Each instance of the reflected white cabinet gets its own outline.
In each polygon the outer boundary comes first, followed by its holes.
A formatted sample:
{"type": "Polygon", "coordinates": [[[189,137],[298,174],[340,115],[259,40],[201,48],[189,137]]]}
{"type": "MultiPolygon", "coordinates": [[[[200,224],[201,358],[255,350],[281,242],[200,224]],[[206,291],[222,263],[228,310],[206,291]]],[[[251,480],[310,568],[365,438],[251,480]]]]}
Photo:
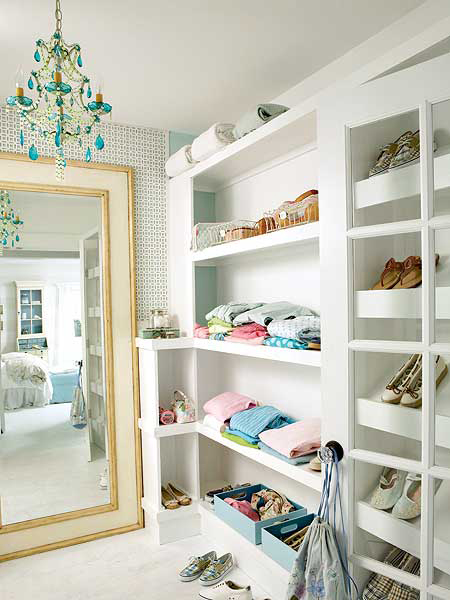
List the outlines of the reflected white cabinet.
{"type": "Polygon", "coordinates": [[[35,355],[48,362],[48,348],[45,330],[45,286],[44,282],[38,281],[16,281],[17,333],[17,350],[23,352],[35,355]]]}

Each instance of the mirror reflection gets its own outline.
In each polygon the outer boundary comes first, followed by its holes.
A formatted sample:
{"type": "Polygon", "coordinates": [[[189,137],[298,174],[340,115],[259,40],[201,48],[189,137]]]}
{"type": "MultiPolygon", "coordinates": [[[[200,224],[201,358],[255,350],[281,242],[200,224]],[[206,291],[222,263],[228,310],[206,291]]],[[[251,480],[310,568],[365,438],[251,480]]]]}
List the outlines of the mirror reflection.
{"type": "Polygon", "coordinates": [[[101,198],[15,190],[0,190],[2,201],[0,224],[0,304],[3,308],[3,326],[0,332],[0,509],[0,527],[16,523],[110,503],[110,491],[104,333],[101,198]]]}

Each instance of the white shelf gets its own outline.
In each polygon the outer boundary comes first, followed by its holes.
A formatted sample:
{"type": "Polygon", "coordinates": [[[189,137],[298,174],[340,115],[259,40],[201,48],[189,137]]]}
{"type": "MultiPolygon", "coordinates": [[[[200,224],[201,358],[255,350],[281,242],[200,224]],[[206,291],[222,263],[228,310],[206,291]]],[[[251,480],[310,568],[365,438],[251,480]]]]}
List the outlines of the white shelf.
{"type": "Polygon", "coordinates": [[[321,361],[321,355],[320,351],[308,350],[298,350],[265,346],[254,346],[243,343],[235,343],[222,341],[194,339],[194,347],[202,350],[218,352],[265,359],[315,367],[320,367],[321,361]]]}
{"type": "MultiPolygon", "coordinates": [[[[370,504],[364,501],[359,501],[356,506],[356,513],[355,517],[357,526],[366,531],[401,549],[416,556],[420,556],[420,539],[421,519],[418,518],[413,521],[407,521],[395,518],[391,513],[373,508],[370,504]]],[[[449,543],[438,538],[435,532],[434,541],[434,566],[445,573],[450,573],[450,543],[449,543]]],[[[437,492],[436,499],[439,498],[440,491],[437,492]]]]}
{"type": "Polygon", "coordinates": [[[318,243],[319,239],[320,226],[319,222],[304,224],[245,239],[229,242],[208,248],[204,250],[196,252],[191,252],[191,259],[194,264],[198,266],[213,266],[218,264],[232,262],[237,259],[258,253],[262,257],[279,249],[288,249],[295,244],[318,243]]]}
{"type": "Polygon", "coordinates": [[[187,434],[197,432],[197,421],[192,423],[175,423],[171,425],[161,425],[155,428],[155,437],[159,438],[168,437],[187,434]]]}
{"type": "Polygon", "coordinates": [[[88,279],[95,279],[100,277],[100,268],[99,266],[94,268],[88,269],[88,279]]]}
{"type": "Polygon", "coordinates": [[[95,394],[99,396],[103,397],[103,383],[91,382],[90,387],[90,391],[95,394]]]}
{"type": "Polygon", "coordinates": [[[163,350],[174,350],[179,349],[194,348],[194,339],[187,337],[183,337],[172,339],[144,339],[137,336],[136,340],[136,347],[141,349],[148,350],[156,351],[163,350]]]}
{"type": "Polygon", "coordinates": [[[220,189],[228,182],[264,164],[278,159],[282,156],[306,146],[315,146],[317,137],[316,128],[316,116],[311,103],[305,103],[304,105],[291,109],[273,120],[226,147],[208,159],[200,163],[186,173],[181,175],[195,178],[195,185],[212,190],[220,189]]]}
{"type": "Polygon", "coordinates": [[[89,348],[89,354],[93,356],[100,357],[102,357],[103,353],[102,352],[102,347],[100,346],[94,345],[90,345],[89,348]]]}
{"type": "Polygon", "coordinates": [[[303,465],[299,466],[291,465],[261,450],[242,446],[232,441],[225,438],[218,432],[198,422],[197,429],[200,434],[242,455],[279,473],[293,480],[317,491],[322,491],[322,480],[321,473],[312,471],[307,465],[303,465]]]}
{"type": "MultiPolygon", "coordinates": [[[[420,319],[422,316],[422,287],[411,289],[385,290],[377,290],[357,291],[355,294],[355,313],[358,318],[377,318],[410,319],[420,319]]],[[[436,287],[436,319],[450,319],[450,287],[436,287]]]]}
{"type": "MultiPolygon", "coordinates": [[[[415,196],[420,194],[420,163],[404,167],[354,183],[354,205],[356,209],[364,208],[388,202],[397,201],[415,196]]],[[[448,147],[437,151],[434,157],[434,185],[436,191],[445,189],[450,187],[450,155],[448,147]]]]}
{"type": "Polygon", "coordinates": [[[91,318],[100,318],[101,316],[101,308],[98,306],[94,307],[89,307],[88,310],[88,316],[91,318]]]}

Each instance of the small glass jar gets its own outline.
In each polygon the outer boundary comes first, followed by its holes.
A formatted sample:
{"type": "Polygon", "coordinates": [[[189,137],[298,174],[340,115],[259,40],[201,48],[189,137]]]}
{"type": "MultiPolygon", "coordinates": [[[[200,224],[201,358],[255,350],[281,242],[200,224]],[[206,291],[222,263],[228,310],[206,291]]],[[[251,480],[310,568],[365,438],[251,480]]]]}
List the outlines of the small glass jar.
{"type": "Polygon", "coordinates": [[[150,313],[148,321],[148,327],[149,329],[153,329],[155,327],[154,322],[155,313],[155,309],[150,309],[150,313]]]}
{"type": "Polygon", "coordinates": [[[165,327],[165,314],[168,312],[161,309],[155,309],[153,319],[153,327],[156,328],[161,328],[165,327]]]}

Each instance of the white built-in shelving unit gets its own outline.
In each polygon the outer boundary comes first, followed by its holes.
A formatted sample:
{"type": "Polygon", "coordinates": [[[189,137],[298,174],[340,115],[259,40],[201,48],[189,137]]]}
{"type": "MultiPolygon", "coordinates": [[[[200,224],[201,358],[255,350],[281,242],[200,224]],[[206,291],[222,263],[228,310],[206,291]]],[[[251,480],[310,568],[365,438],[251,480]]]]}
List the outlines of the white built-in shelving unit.
{"type": "Polygon", "coordinates": [[[321,474],[310,470],[308,466],[295,466],[263,452],[237,445],[202,424],[204,402],[223,391],[237,391],[265,404],[272,404],[293,417],[321,416],[320,351],[284,349],[192,338],[195,322],[205,324],[205,314],[216,305],[234,300],[271,302],[285,300],[304,305],[320,313],[320,223],[316,222],[216,246],[197,252],[190,252],[192,226],[196,223],[237,219],[259,220],[264,213],[312,188],[317,188],[318,172],[315,107],[307,105],[291,110],[170,182],[169,213],[169,313],[177,316],[182,338],[175,340],[137,340],[140,358],[141,408],[140,428],[142,432],[144,467],[144,506],[149,527],[162,543],[196,534],[201,531],[233,552],[238,563],[250,575],[255,576],[273,597],[282,597],[289,575],[264,554],[219,520],[202,498],[207,491],[225,483],[263,483],[284,493],[312,511],[317,509],[322,482],[321,474]],[[174,389],[181,389],[195,401],[198,421],[192,424],[158,425],[158,406],[169,407],[174,389]],[[186,510],[165,511],[161,506],[160,486],[170,481],[182,487],[193,497],[193,505],[186,510]]]}

